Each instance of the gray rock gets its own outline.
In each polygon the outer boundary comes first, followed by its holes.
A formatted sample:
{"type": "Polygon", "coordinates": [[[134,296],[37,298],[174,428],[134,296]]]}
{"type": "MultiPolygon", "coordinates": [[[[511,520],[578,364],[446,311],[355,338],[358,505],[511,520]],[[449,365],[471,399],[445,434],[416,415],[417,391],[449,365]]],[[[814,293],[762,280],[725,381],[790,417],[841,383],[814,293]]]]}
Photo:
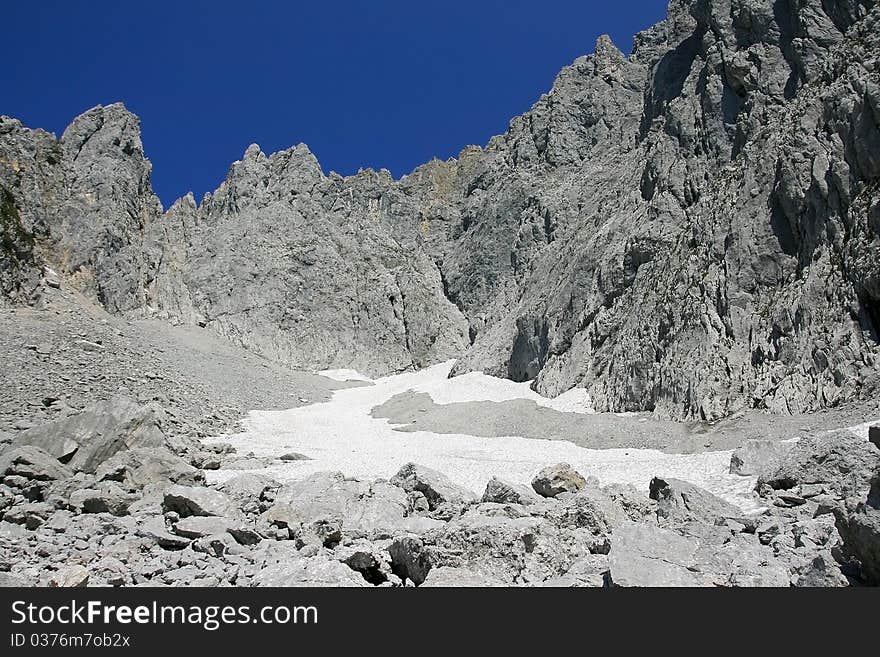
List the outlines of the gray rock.
{"type": "Polygon", "coordinates": [[[776,587],[789,585],[789,572],[785,567],[773,561],[771,550],[762,546],[755,540],[739,537],[721,545],[710,538],[686,536],[645,523],[623,523],[614,530],[610,559],[609,582],[615,586],[639,587],[744,586],[776,587]]]}
{"type": "Polygon", "coordinates": [[[880,450],[867,441],[845,430],[801,439],[785,456],[779,465],[759,475],[758,486],[766,485],[774,489],[790,489],[803,484],[821,484],[837,498],[862,497],[867,494],[872,474],[880,465],[880,450]]]}
{"type": "Polygon", "coordinates": [[[880,424],[874,424],[869,427],[869,441],[873,444],[880,450],[880,424]]]}
{"type": "Polygon", "coordinates": [[[428,502],[430,509],[434,510],[444,503],[459,504],[466,504],[477,499],[473,492],[453,483],[444,475],[432,469],[413,463],[407,463],[391,478],[390,483],[408,492],[418,492],[423,494],[428,502]]]}
{"type": "Polygon", "coordinates": [[[253,586],[272,587],[365,587],[370,585],[362,575],[340,562],[322,557],[300,559],[274,564],[262,569],[253,579],[253,586]]]}
{"type": "Polygon", "coordinates": [[[24,580],[8,572],[0,572],[0,588],[7,588],[24,587],[25,583],[24,580]]]}
{"type": "Polygon", "coordinates": [[[32,445],[42,448],[74,469],[94,473],[99,465],[120,451],[140,447],[158,448],[165,446],[166,438],[159,424],[161,412],[158,408],[140,405],[128,398],[117,396],[107,401],[96,404],[77,414],[47,423],[21,433],[15,438],[14,445],[32,445]]]}
{"type": "Polygon", "coordinates": [[[716,524],[719,520],[740,518],[744,515],[740,509],[712,494],[707,491],[687,482],[675,479],[654,477],[651,481],[649,487],[650,498],[656,500],[658,504],[657,509],[658,516],[672,520],[689,520],[693,519],[710,524],[716,524]]]}
{"type": "Polygon", "coordinates": [[[405,517],[407,509],[406,495],[402,489],[382,481],[369,482],[348,478],[340,473],[324,472],[314,474],[301,481],[286,484],[276,492],[275,505],[263,515],[269,523],[284,527],[296,528],[319,521],[323,524],[332,519],[338,521],[341,533],[351,538],[386,538],[407,530],[411,525],[410,519],[405,517]]]}
{"type": "Polygon", "coordinates": [[[205,487],[185,486],[175,485],[168,488],[164,493],[163,506],[164,511],[175,511],[183,518],[190,516],[205,516],[236,517],[239,513],[238,508],[230,498],[222,492],[205,487]]]}
{"type": "Polygon", "coordinates": [[[94,473],[99,480],[120,482],[132,488],[141,488],[152,484],[171,483],[189,486],[204,484],[205,479],[203,473],[187,463],[184,459],[163,448],[135,448],[119,452],[101,463],[94,473]]]}
{"type": "Polygon", "coordinates": [[[730,468],[730,473],[746,476],[756,475],[777,468],[783,458],[793,447],[793,443],[768,440],[749,439],[731,455],[730,468]]]}
{"type": "Polygon", "coordinates": [[[565,574],[546,580],[542,585],[546,587],[585,587],[596,588],[605,586],[609,570],[609,559],[607,555],[599,554],[591,554],[575,561],[565,574]]]}
{"type": "Polygon", "coordinates": [[[488,483],[485,491],[482,497],[483,502],[507,503],[518,504],[533,504],[541,499],[531,490],[527,487],[508,483],[497,478],[493,477],[488,483]]]}
{"type": "Polygon", "coordinates": [[[17,476],[44,481],[63,479],[73,476],[73,471],[56,459],[53,455],[38,447],[32,446],[22,446],[8,449],[0,454],[0,475],[7,476],[17,476]]]}
{"type": "Polygon", "coordinates": [[[69,501],[71,506],[85,513],[110,513],[117,516],[126,515],[131,504],[139,498],[135,495],[127,494],[116,482],[103,482],[95,488],[76,489],[71,495],[69,501]]]}
{"type": "Polygon", "coordinates": [[[267,476],[255,473],[244,473],[235,476],[219,485],[218,489],[238,501],[259,500],[267,490],[277,490],[282,484],[267,476]]]}
{"type": "Polygon", "coordinates": [[[454,587],[459,588],[463,587],[470,588],[497,587],[504,585],[500,582],[489,578],[481,574],[473,572],[465,568],[442,566],[430,570],[420,587],[431,588],[445,588],[454,587]]]}
{"type": "Polygon", "coordinates": [[[532,487],[538,494],[544,497],[553,497],[565,492],[575,492],[586,486],[587,480],[567,463],[559,463],[542,469],[532,481],[532,487]]]}
{"type": "Polygon", "coordinates": [[[225,533],[230,529],[241,523],[226,518],[214,516],[188,516],[181,519],[174,524],[173,529],[174,533],[184,537],[192,539],[219,534],[225,533]]]}
{"type": "Polygon", "coordinates": [[[88,584],[90,575],[89,571],[84,567],[80,565],[71,565],[61,568],[50,576],[48,584],[49,587],[60,587],[65,588],[84,587],[88,584]]]}
{"type": "Polygon", "coordinates": [[[153,541],[162,548],[171,549],[180,549],[190,546],[191,539],[178,535],[172,533],[168,530],[162,517],[150,517],[139,523],[136,529],[137,535],[147,538],[153,541]]]}
{"type": "Polygon", "coordinates": [[[857,562],[860,576],[869,584],[880,585],[880,467],[873,476],[867,498],[853,509],[835,508],[834,512],[837,528],[843,543],[842,548],[844,554],[857,562]]]}

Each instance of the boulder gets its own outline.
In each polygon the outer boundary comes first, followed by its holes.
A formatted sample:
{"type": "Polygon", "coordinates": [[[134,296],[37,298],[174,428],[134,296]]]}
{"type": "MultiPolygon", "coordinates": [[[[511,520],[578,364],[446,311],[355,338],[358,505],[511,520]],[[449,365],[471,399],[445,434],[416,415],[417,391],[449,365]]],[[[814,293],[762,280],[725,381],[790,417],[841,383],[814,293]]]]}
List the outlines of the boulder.
{"type": "Polygon", "coordinates": [[[861,578],[868,583],[880,586],[880,468],[873,476],[866,500],[856,505],[853,509],[835,508],[834,512],[836,525],[842,541],[842,550],[845,556],[852,558],[858,563],[861,578]]]}
{"type": "Polygon", "coordinates": [[[838,499],[850,497],[864,497],[868,490],[873,472],[880,466],[880,450],[865,439],[844,430],[800,439],[783,458],[780,464],[759,475],[757,488],[766,485],[776,490],[789,489],[805,484],[822,484],[828,492],[838,499]]]}
{"type": "Polygon", "coordinates": [[[400,488],[380,480],[370,482],[349,478],[337,472],[318,472],[300,481],[287,483],[277,491],[274,506],[265,512],[264,519],[277,526],[294,528],[303,525],[310,525],[319,520],[333,518],[339,521],[342,533],[349,538],[390,538],[394,535],[408,530],[413,519],[406,518],[407,504],[406,493],[400,488]]]}
{"type": "Polygon", "coordinates": [[[366,587],[370,585],[362,575],[339,561],[318,556],[316,557],[295,559],[270,565],[260,570],[253,579],[252,585],[263,587],[366,587]]]}
{"type": "Polygon", "coordinates": [[[61,418],[21,432],[15,439],[13,444],[18,446],[29,445],[40,447],[75,470],[94,472],[101,463],[120,451],[137,447],[161,447],[166,444],[166,437],[160,426],[161,410],[154,405],[143,406],[124,396],[117,396],[88,407],[79,413],[61,418]]]}
{"type": "Polygon", "coordinates": [[[567,463],[560,463],[546,467],[540,471],[532,481],[532,486],[536,493],[544,497],[555,497],[561,493],[568,492],[575,492],[587,485],[587,480],[567,463]]]}
{"type": "Polygon", "coordinates": [[[7,476],[18,476],[41,481],[59,480],[68,478],[73,475],[72,469],[64,465],[54,456],[40,447],[28,445],[8,449],[0,454],[0,478],[7,476]]]}
{"type": "Polygon", "coordinates": [[[675,479],[654,477],[651,481],[649,487],[649,494],[650,498],[657,501],[657,516],[673,520],[688,520],[695,519],[710,524],[715,524],[719,520],[730,518],[737,518],[743,515],[742,511],[738,508],[707,491],[688,482],[675,479]]]}
{"type": "Polygon", "coordinates": [[[117,516],[126,515],[131,504],[137,500],[138,496],[126,493],[116,482],[100,482],[95,488],[86,488],[73,491],[70,496],[69,502],[72,507],[84,513],[110,513],[117,516]]]}
{"type": "Polygon", "coordinates": [[[869,442],[873,443],[880,450],[880,424],[874,424],[869,427],[868,432],[869,442]]]}
{"type": "Polygon", "coordinates": [[[596,588],[605,586],[609,568],[609,559],[607,555],[601,554],[591,554],[576,560],[564,574],[548,579],[543,583],[543,587],[585,587],[596,588]]]}
{"type": "Polygon", "coordinates": [[[430,550],[425,548],[423,540],[417,536],[402,536],[393,541],[388,550],[391,557],[392,571],[403,581],[410,580],[417,586],[423,583],[432,567],[430,550]]]}
{"type": "Polygon", "coordinates": [[[773,550],[762,545],[753,537],[746,538],[743,534],[736,535],[727,542],[721,542],[708,531],[704,537],[684,535],[646,523],[627,523],[615,527],[609,559],[609,583],[615,586],[636,587],[752,586],[789,586],[789,570],[773,560],[773,550]]]}
{"type": "Polygon", "coordinates": [[[464,568],[441,566],[430,571],[422,582],[421,587],[428,588],[476,588],[505,586],[503,583],[471,570],[464,568]]]}
{"type": "Polygon", "coordinates": [[[173,483],[188,486],[204,484],[204,474],[177,455],[164,448],[135,448],[118,452],[98,466],[94,475],[100,480],[123,482],[127,487],[138,488],[159,483],[173,483]]]}
{"type": "Polygon", "coordinates": [[[778,466],[784,457],[793,447],[795,443],[772,440],[750,439],[732,453],[730,463],[729,473],[745,476],[752,476],[769,471],[778,466]]]}
{"type": "Polygon", "coordinates": [[[181,549],[190,545],[191,539],[169,532],[166,526],[164,518],[160,516],[154,516],[147,518],[136,526],[135,530],[136,534],[149,539],[153,541],[162,548],[171,549],[181,549]]]}
{"type": "Polygon", "coordinates": [[[387,550],[367,541],[360,540],[348,545],[337,547],[332,556],[353,570],[361,574],[366,581],[375,585],[398,580],[392,571],[390,555],[387,550]]]}
{"type": "Polygon", "coordinates": [[[456,504],[466,504],[476,500],[476,495],[471,491],[452,482],[443,474],[421,465],[410,462],[406,464],[391,478],[390,483],[408,492],[416,491],[422,493],[427,500],[431,511],[445,503],[456,504]]]}
{"type": "Polygon", "coordinates": [[[48,584],[49,587],[69,588],[84,587],[88,584],[90,574],[86,568],[80,565],[69,565],[63,567],[51,575],[48,584]]]}
{"type": "Polygon", "coordinates": [[[194,539],[217,534],[222,534],[241,523],[229,519],[224,517],[214,516],[190,516],[182,518],[174,524],[173,529],[174,533],[187,538],[194,539]]]}
{"type": "Polygon", "coordinates": [[[173,485],[164,492],[163,510],[177,512],[181,517],[194,516],[206,516],[237,517],[239,513],[237,506],[227,495],[219,491],[206,487],[173,485]]]}
{"type": "Polygon", "coordinates": [[[510,483],[503,481],[494,476],[488,483],[482,498],[482,502],[506,503],[519,504],[532,504],[540,500],[540,497],[532,490],[525,486],[510,483]]]}
{"type": "Polygon", "coordinates": [[[9,572],[0,572],[0,588],[12,588],[23,587],[26,585],[24,580],[9,572]]]}

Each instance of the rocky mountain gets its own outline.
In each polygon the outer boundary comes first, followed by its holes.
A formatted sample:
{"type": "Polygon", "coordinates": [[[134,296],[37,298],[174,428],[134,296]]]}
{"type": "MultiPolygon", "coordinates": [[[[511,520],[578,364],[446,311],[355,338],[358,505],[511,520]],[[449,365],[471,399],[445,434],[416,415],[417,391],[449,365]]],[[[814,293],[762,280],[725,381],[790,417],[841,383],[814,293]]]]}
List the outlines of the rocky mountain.
{"type": "Polygon", "coordinates": [[[94,109],[77,118],[59,139],[6,117],[0,118],[0,210],[2,214],[2,304],[36,303],[43,285],[69,285],[115,313],[200,325],[267,357],[303,368],[352,367],[376,376],[458,357],[455,373],[478,370],[526,382],[551,397],[575,386],[587,389],[598,411],[650,410],[664,417],[714,420],[746,407],[793,414],[880,395],[880,10],[872,0],[672,0],[666,20],[638,36],[627,58],[606,38],[560,73],[549,92],[484,148],[467,147],[456,160],[431,162],[398,180],[370,169],[348,178],[324,173],[305,145],[268,156],[251,145],[222,185],[198,204],[188,195],[163,214],[151,186],[136,119],[119,104],[94,109]]]}

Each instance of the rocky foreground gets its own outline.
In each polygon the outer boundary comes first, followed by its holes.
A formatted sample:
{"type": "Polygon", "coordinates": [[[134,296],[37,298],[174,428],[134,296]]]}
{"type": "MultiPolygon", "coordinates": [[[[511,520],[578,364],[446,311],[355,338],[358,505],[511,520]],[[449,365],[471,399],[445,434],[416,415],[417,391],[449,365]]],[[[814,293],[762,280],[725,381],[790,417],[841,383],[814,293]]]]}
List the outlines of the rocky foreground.
{"type": "MultiPolygon", "coordinates": [[[[454,484],[441,473],[410,462],[389,480],[356,480],[337,472],[322,472],[285,485],[254,472],[242,472],[216,486],[205,485],[205,469],[252,469],[262,465],[222,443],[207,448],[191,437],[175,435],[163,409],[118,396],[78,412],[2,438],[0,457],[0,584],[34,586],[837,586],[880,583],[880,426],[870,429],[870,443],[846,431],[811,436],[794,443],[750,441],[732,455],[731,472],[757,476],[756,495],[766,509],[751,516],[706,491],[659,473],[641,490],[628,486],[602,486],[560,463],[539,471],[529,486],[492,479],[481,496],[454,484]]],[[[281,459],[304,458],[289,453],[281,459]]]]}

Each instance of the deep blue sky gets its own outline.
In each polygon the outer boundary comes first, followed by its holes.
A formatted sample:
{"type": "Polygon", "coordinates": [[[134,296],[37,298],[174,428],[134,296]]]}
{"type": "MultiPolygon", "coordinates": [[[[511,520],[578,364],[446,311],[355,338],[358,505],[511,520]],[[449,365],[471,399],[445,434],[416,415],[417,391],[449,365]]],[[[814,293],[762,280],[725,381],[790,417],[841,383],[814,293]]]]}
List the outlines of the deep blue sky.
{"type": "Polygon", "coordinates": [[[231,162],[240,158],[248,144],[257,142],[267,154],[305,141],[327,171],[354,174],[360,167],[387,168],[397,177],[435,156],[446,159],[468,144],[485,144],[492,135],[504,132],[510,118],[528,109],[551,85],[557,71],[577,57],[592,52],[597,36],[607,32],[622,51],[630,53],[633,34],[665,17],[666,0],[575,1],[447,0],[436,2],[404,0],[281,2],[260,1],[12,0],[3,4],[0,46],[0,112],[60,135],[72,118],[94,105],[122,101],[141,118],[145,149],[153,164],[153,186],[166,206],[191,189],[199,199],[223,180],[231,162]]]}

